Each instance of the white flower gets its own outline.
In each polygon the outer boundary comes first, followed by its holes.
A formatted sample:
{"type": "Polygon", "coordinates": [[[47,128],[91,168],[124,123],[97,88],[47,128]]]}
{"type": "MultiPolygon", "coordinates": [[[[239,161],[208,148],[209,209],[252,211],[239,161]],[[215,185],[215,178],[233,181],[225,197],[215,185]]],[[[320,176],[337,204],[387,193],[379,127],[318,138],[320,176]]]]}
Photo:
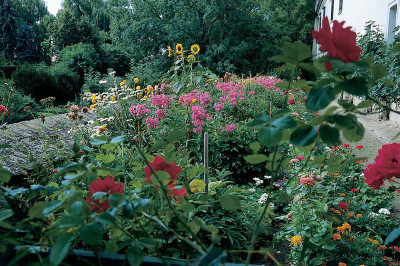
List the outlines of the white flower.
{"type": "Polygon", "coordinates": [[[280,187],[281,185],[280,186],[279,182],[274,182],[273,185],[277,187],[280,187]]]}
{"type": "Polygon", "coordinates": [[[256,182],[256,185],[260,185],[263,184],[264,181],[260,179],[255,177],[255,178],[252,179],[256,182]]]}
{"type": "Polygon", "coordinates": [[[104,84],[108,82],[105,80],[99,80],[99,84],[104,84]]]}
{"type": "Polygon", "coordinates": [[[271,209],[275,207],[275,204],[274,203],[270,203],[269,205],[269,209],[270,207],[271,209]]]}
{"type": "Polygon", "coordinates": [[[371,217],[375,217],[379,215],[378,214],[373,212],[369,213],[370,218],[371,217]]]}
{"type": "Polygon", "coordinates": [[[381,208],[378,212],[378,213],[383,214],[390,215],[390,211],[389,210],[385,208],[381,208]]]}
{"type": "Polygon", "coordinates": [[[264,204],[266,201],[266,199],[264,198],[260,198],[258,201],[259,204],[264,204]]]}
{"type": "Polygon", "coordinates": [[[251,193],[255,193],[256,189],[255,188],[252,188],[248,189],[251,193]]]}
{"type": "Polygon", "coordinates": [[[266,175],[265,174],[264,179],[271,179],[273,177],[271,176],[266,175]]]}

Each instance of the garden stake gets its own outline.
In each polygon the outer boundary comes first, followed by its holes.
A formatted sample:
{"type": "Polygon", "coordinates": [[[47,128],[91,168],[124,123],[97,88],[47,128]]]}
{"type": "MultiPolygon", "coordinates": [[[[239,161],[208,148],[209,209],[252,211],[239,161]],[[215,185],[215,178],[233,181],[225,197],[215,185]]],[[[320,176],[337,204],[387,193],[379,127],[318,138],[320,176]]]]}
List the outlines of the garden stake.
{"type": "Polygon", "coordinates": [[[270,101],[270,117],[272,117],[272,101],[270,101]]]}
{"type": "Polygon", "coordinates": [[[205,189],[205,193],[208,193],[208,155],[209,157],[208,150],[208,132],[205,132],[204,135],[204,166],[205,170],[204,175],[205,189]]]}

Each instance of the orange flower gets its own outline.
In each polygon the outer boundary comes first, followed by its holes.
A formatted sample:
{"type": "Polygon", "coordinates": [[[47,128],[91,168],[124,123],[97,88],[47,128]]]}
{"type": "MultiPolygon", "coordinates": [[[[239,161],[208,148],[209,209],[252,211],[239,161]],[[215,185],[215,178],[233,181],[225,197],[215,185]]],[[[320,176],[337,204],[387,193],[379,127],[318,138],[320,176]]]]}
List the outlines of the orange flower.
{"type": "Polygon", "coordinates": [[[337,241],[341,240],[341,235],[339,233],[335,233],[332,235],[332,239],[335,241],[337,241]]]}

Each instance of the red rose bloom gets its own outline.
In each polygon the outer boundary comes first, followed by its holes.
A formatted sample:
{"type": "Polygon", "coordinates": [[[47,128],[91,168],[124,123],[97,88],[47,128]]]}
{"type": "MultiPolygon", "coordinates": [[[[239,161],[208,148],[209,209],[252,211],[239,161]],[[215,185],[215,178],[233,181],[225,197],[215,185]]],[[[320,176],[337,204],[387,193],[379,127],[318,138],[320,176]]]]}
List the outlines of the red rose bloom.
{"type": "Polygon", "coordinates": [[[343,146],[345,148],[349,148],[350,146],[350,144],[344,143],[343,146]]]}
{"type": "Polygon", "coordinates": [[[348,204],[345,202],[340,202],[337,206],[337,207],[339,210],[344,209],[348,209],[348,204]]]}
{"type": "MultiPolygon", "coordinates": [[[[120,193],[123,194],[124,192],[122,183],[117,183],[115,182],[115,178],[110,176],[107,176],[103,181],[99,176],[97,180],[92,182],[92,184],[88,186],[91,195],[88,196],[86,201],[92,203],[94,202],[92,198],[93,195],[98,192],[105,192],[109,195],[116,193],[120,193]]],[[[91,204],[91,209],[97,211],[95,212],[100,213],[107,210],[110,206],[108,200],[106,200],[102,202],[99,200],[95,200],[96,204],[91,204]]]]}
{"type": "Polygon", "coordinates": [[[367,166],[367,167],[364,171],[364,175],[365,177],[364,182],[366,182],[367,183],[369,187],[373,187],[373,189],[378,189],[383,185],[385,177],[381,174],[379,170],[374,163],[367,166]]]}
{"type": "Polygon", "coordinates": [[[4,105],[0,105],[0,115],[4,113],[6,113],[6,115],[9,115],[9,111],[7,109],[4,105]]]}
{"type": "MultiPolygon", "coordinates": [[[[359,60],[361,52],[362,52],[361,48],[356,45],[356,38],[357,36],[355,32],[351,30],[351,27],[343,28],[344,22],[333,21],[333,26],[331,31],[331,29],[328,17],[324,17],[322,24],[322,28],[318,31],[312,30],[312,37],[317,40],[320,45],[319,51],[323,52],[327,52],[327,57],[332,58],[337,58],[342,60],[343,62],[348,63],[359,60]]],[[[331,63],[325,63],[326,66],[329,72],[333,69],[331,63]]]]}
{"type": "Polygon", "coordinates": [[[354,148],[361,150],[363,149],[363,145],[358,145],[354,148]]]}
{"type": "MultiPolygon", "coordinates": [[[[177,180],[177,175],[181,172],[181,168],[180,166],[176,166],[173,161],[171,164],[167,164],[165,160],[165,159],[160,156],[156,156],[153,162],[150,162],[150,165],[156,173],[158,171],[163,171],[167,172],[170,176],[171,180],[170,184],[177,180]]],[[[145,178],[147,183],[152,184],[151,177],[153,173],[148,165],[144,168],[145,174],[145,178]]]]}

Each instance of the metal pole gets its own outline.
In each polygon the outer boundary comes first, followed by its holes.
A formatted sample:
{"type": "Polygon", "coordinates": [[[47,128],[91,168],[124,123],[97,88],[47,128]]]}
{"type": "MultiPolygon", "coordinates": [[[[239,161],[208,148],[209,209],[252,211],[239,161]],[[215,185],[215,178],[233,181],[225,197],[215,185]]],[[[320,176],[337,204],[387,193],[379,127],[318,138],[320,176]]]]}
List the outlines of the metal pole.
{"type": "Polygon", "coordinates": [[[272,117],[272,101],[270,101],[270,117],[272,117]]]}
{"type": "Polygon", "coordinates": [[[204,135],[204,156],[203,154],[204,160],[204,166],[205,170],[204,175],[205,188],[205,192],[208,193],[208,132],[205,132],[204,135]]]}

